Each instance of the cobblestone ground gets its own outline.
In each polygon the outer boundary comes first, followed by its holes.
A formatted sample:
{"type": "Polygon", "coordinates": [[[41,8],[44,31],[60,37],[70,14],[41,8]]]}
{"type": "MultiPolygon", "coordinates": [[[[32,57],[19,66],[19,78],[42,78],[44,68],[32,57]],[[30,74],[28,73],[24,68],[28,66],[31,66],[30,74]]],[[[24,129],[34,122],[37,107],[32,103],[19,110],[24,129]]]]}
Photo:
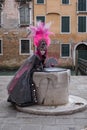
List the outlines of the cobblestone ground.
{"type": "MultiPolygon", "coordinates": [[[[82,130],[86,128],[87,126],[87,109],[81,112],[75,113],[71,115],[53,116],[48,116],[34,115],[26,113],[23,113],[18,111],[6,101],[8,96],[6,88],[8,84],[12,77],[13,76],[0,76],[0,130],[82,130]]],[[[79,96],[85,99],[87,99],[87,76],[71,76],[70,84],[69,89],[69,93],[73,95],[79,96]]]]}

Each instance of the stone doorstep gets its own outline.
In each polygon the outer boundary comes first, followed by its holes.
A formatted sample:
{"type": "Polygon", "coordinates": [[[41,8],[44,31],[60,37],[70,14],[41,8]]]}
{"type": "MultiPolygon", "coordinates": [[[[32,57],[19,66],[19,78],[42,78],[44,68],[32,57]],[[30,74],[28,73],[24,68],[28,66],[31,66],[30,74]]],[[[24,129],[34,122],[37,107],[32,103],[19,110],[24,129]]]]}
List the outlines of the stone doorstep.
{"type": "MultiPolygon", "coordinates": [[[[75,113],[86,109],[87,107],[87,101],[84,99],[77,96],[70,95],[69,98],[69,102],[67,104],[58,106],[49,106],[35,105],[27,107],[22,107],[16,106],[16,108],[18,111],[25,112],[30,114],[43,115],[66,115],[75,113]]],[[[87,130],[86,128],[85,130],[87,130]]]]}

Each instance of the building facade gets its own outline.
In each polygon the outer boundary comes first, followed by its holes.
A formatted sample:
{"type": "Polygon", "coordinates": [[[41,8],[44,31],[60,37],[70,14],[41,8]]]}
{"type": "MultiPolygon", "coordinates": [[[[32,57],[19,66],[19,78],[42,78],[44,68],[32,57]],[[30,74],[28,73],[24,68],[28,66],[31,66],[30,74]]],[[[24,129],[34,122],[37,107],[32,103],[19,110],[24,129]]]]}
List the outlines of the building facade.
{"type": "Polygon", "coordinates": [[[33,41],[30,40],[32,39],[27,38],[27,33],[26,29],[30,24],[35,25],[37,21],[41,20],[42,21],[46,23],[51,22],[51,31],[55,33],[54,34],[51,38],[51,44],[49,48],[48,49],[48,57],[53,57],[57,58],[59,66],[71,66],[71,67],[75,66],[77,54],[76,52],[78,51],[80,57],[87,57],[87,0],[0,0],[0,67],[16,67],[20,66],[27,57],[30,56],[33,51],[33,41]]]}
{"type": "Polygon", "coordinates": [[[0,0],[0,68],[10,68],[19,67],[28,56],[32,53],[32,49],[31,40],[27,38],[27,28],[32,22],[32,1],[30,0],[0,0]]]}
{"type": "Polygon", "coordinates": [[[82,57],[87,57],[87,0],[34,0],[34,22],[40,20],[44,22],[50,22],[50,20],[52,24],[51,27],[51,31],[53,31],[55,35],[50,38],[52,39],[51,46],[49,47],[48,56],[53,56],[57,58],[58,60],[59,66],[75,66],[76,58],[76,51],[78,50],[80,54],[78,54],[82,57]]]}

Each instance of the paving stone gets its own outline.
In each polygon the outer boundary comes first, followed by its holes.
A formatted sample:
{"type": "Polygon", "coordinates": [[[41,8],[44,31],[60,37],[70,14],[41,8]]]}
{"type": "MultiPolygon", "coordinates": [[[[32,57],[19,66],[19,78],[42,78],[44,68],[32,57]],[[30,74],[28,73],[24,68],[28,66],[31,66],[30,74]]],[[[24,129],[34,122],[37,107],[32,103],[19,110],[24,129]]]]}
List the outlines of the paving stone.
{"type": "MultiPolygon", "coordinates": [[[[36,115],[25,113],[20,112],[15,109],[8,103],[7,102],[7,85],[13,76],[0,76],[0,130],[87,130],[87,109],[80,112],[68,115],[50,116],[44,116],[36,115]]],[[[70,84],[69,88],[69,92],[74,95],[79,96],[85,99],[87,99],[87,76],[71,76],[70,84]]]]}
{"type": "Polygon", "coordinates": [[[63,119],[65,118],[61,119],[56,119],[56,124],[61,124],[62,125],[67,124],[65,125],[70,124],[68,125],[73,124],[71,125],[75,124],[74,119],[69,118],[67,119],[63,119]]]}
{"type": "Polygon", "coordinates": [[[87,124],[87,118],[81,118],[83,119],[79,118],[81,119],[75,119],[75,124],[77,125],[81,124],[79,125],[83,125],[87,124]]]}
{"type": "Polygon", "coordinates": [[[21,125],[18,126],[13,124],[5,124],[3,125],[1,130],[21,130],[21,125]]]}
{"type": "Polygon", "coordinates": [[[21,126],[21,130],[41,130],[42,125],[41,127],[41,125],[36,125],[26,124],[21,126]]]}
{"type": "MultiPolygon", "coordinates": [[[[41,127],[43,128],[40,130],[62,130],[60,125],[55,126],[49,125],[45,125],[41,127]]],[[[64,130],[65,130],[65,129],[64,128],[64,130]]]]}

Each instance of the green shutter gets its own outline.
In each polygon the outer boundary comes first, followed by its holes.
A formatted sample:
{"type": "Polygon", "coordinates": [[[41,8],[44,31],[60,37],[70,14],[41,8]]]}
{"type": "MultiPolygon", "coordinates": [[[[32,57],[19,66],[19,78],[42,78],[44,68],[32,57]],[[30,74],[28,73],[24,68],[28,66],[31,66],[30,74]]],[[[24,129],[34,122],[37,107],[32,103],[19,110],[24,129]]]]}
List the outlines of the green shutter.
{"type": "Polygon", "coordinates": [[[62,32],[69,32],[69,25],[70,24],[69,20],[70,22],[69,17],[65,16],[67,17],[62,17],[62,32]]]}
{"type": "Polygon", "coordinates": [[[78,19],[78,32],[86,32],[86,16],[81,16],[83,17],[79,16],[78,19]]]}
{"type": "Polygon", "coordinates": [[[62,0],[62,3],[65,4],[69,4],[69,0],[62,0]]]}
{"type": "Polygon", "coordinates": [[[37,3],[44,3],[44,0],[37,0],[37,3]]]}
{"type": "Polygon", "coordinates": [[[62,51],[61,49],[62,53],[62,57],[69,57],[69,52],[70,52],[69,48],[69,44],[62,44],[62,51]]]}
{"type": "Polygon", "coordinates": [[[86,0],[78,0],[78,11],[86,11],[86,0]]]}

